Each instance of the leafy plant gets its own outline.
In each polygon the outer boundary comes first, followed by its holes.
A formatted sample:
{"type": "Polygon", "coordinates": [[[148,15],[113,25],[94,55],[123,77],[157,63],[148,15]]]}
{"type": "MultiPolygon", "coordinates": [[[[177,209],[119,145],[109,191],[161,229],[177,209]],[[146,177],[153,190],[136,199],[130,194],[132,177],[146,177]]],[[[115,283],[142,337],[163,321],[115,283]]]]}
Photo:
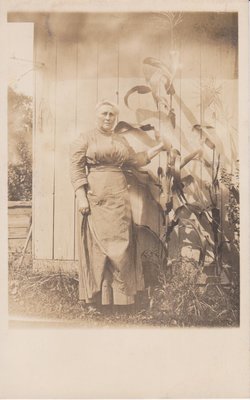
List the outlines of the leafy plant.
{"type": "Polygon", "coordinates": [[[27,143],[22,136],[21,136],[16,146],[16,150],[20,161],[17,163],[9,163],[8,168],[8,199],[11,201],[30,201],[32,198],[32,156],[27,143]]]}
{"type": "Polygon", "coordinates": [[[10,86],[8,89],[8,131],[10,136],[12,137],[16,135],[26,133],[30,135],[32,131],[32,121],[33,117],[32,102],[32,97],[26,95],[22,93],[15,92],[10,86]]]}
{"type": "MultiPolygon", "coordinates": [[[[208,113],[212,114],[212,119],[215,120],[224,114],[224,109],[221,99],[222,88],[214,78],[203,79],[199,86],[199,106],[202,112],[201,121],[195,120],[192,130],[199,139],[198,148],[183,158],[178,150],[169,145],[169,137],[176,138],[176,123],[175,112],[172,106],[172,99],[175,95],[174,82],[175,74],[178,68],[170,68],[160,60],[152,57],[148,57],[143,60],[144,74],[147,85],[136,86],[129,90],[124,99],[126,106],[129,107],[128,99],[135,91],[141,95],[151,92],[158,110],[161,110],[160,117],[168,137],[166,138],[162,132],[155,132],[156,139],[161,139],[165,145],[165,149],[167,153],[167,164],[165,168],[160,166],[157,173],[158,177],[157,184],[165,200],[159,201],[165,216],[165,231],[162,238],[167,245],[170,240],[170,235],[176,225],[184,226],[192,229],[196,233],[197,243],[200,249],[199,265],[203,266],[206,260],[206,255],[212,256],[216,266],[215,273],[220,276],[223,268],[223,254],[224,246],[229,244],[222,228],[222,220],[220,198],[220,183],[224,181],[220,179],[221,165],[221,153],[223,149],[215,140],[214,127],[205,122],[208,113]],[[210,182],[204,182],[203,190],[199,182],[200,177],[188,175],[182,179],[180,170],[192,160],[198,160],[203,163],[205,167],[209,168],[211,177],[210,182]],[[197,191],[196,195],[199,199],[193,202],[187,201],[186,190],[191,182],[197,191]],[[206,149],[212,150],[212,162],[206,159],[206,149]]],[[[235,225],[235,235],[239,235],[238,207],[237,203],[238,189],[229,182],[230,189],[230,199],[228,207],[229,218],[235,225]]],[[[176,17],[177,25],[181,22],[181,16],[170,12],[168,18],[170,26],[174,27],[176,17]]],[[[178,56],[174,65],[178,67],[178,56]]],[[[182,109],[190,111],[187,106],[182,109]]],[[[186,113],[189,119],[191,112],[186,113]]]]}
{"type": "Polygon", "coordinates": [[[8,198],[10,201],[31,200],[32,196],[32,153],[31,149],[32,135],[32,119],[33,115],[32,106],[32,98],[21,93],[17,93],[9,86],[8,93],[8,133],[9,153],[8,176],[8,185],[9,189],[8,198]]]}
{"type": "Polygon", "coordinates": [[[154,299],[154,306],[151,314],[157,314],[159,319],[167,321],[169,325],[180,326],[238,326],[239,322],[239,290],[238,281],[234,288],[223,289],[220,284],[214,283],[207,284],[203,283],[206,277],[198,266],[198,263],[189,259],[180,258],[173,260],[172,266],[172,275],[162,275],[161,284],[156,287],[153,295],[154,299]]]}
{"type": "Polygon", "coordinates": [[[234,243],[239,252],[240,229],[240,221],[239,188],[239,166],[236,166],[235,173],[231,173],[227,172],[225,168],[222,168],[221,173],[221,182],[228,188],[229,192],[229,200],[226,206],[229,222],[234,233],[234,243]]]}

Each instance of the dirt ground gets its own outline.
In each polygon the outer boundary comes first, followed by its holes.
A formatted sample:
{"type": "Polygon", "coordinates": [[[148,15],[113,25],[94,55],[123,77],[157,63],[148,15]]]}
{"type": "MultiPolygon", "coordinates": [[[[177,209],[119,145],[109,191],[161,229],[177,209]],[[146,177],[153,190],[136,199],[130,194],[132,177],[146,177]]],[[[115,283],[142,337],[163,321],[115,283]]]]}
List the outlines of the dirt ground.
{"type": "Polygon", "coordinates": [[[10,326],[77,327],[129,327],[134,326],[183,327],[191,326],[208,327],[239,326],[239,284],[236,276],[232,285],[224,287],[219,284],[199,285],[205,275],[192,260],[178,259],[173,261],[172,270],[165,271],[159,275],[158,283],[152,288],[150,298],[146,290],[137,295],[135,306],[103,306],[95,307],[86,305],[78,299],[78,277],[76,273],[33,271],[30,253],[26,256],[21,268],[19,264],[20,253],[10,253],[9,264],[9,312],[10,326]]]}

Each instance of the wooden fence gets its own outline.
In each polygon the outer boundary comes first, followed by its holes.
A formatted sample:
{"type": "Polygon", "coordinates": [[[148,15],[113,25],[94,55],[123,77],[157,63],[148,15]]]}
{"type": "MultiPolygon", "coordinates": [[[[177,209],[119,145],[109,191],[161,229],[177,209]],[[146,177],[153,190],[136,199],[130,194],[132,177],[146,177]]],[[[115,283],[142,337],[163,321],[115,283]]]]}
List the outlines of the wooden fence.
{"type": "MultiPolygon", "coordinates": [[[[21,253],[25,244],[26,239],[28,234],[31,222],[32,212],[32,203],[27,201],[8,201],[8,237],[9,253],[21,253]]],[[[31,241],[28,247],[27,252],[31,253],[31,241]]]]}

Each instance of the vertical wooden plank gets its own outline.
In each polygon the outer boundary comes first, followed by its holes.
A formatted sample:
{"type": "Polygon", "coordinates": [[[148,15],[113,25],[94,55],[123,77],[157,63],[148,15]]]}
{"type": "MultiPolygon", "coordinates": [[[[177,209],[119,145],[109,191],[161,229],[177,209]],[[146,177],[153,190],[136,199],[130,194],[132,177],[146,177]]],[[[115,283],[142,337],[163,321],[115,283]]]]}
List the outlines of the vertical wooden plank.
{"type": "Polygon", "coordinates": [[[77,133],[82,132],[86,132],[89,130],[94,129],[95,125],[95,109],[97,101],[97,43],[95,39],[91,39],[90,35],[86,30],[85,35],[85,41],[79,39],[78,50],[78,73],[77,96],[77,133]],[[89,42],[86,38],[86,36],[89,40],[89,42]]]}
{"type": "MultiPolygon", "coordinates": [[[[172,235],[172,239],[171,243],[173,250],[173,254],[179,255],[178,254],[179,250],[180,249],[183,242],[183,235],[184,231],[183,227],[179,224],[175,227],[173,234],[172,235]],[[174,236],[176,236],[177,235],[176,245],[175,243],[174,236]]],[[[179,129],[179,149],[181,156],[181,161],[184,159],[183,154],[182,133],[182,103],[179,103],[178,108],[177,106],[178,113],[178,117],[176,113],[179,129]]],[[[177,93],[180,99],[182,99],[182,63],[183,57],[182,52],[183,48],[182,44],[182,40],[180,40],[179,55],[179,60],[181,67],[177,74],[179,83],[179,85],[177,85],[177,93]]],[[[185,176],[184,175],[182,170],[181,173],[181,177],[185,176]]]]}
{"type": "MultiPolygon", "coordinates": [[[[143,85],[147,85],[147,84],[143,70],[143,62],[146,58],[151,57],[157,59],[161,59],[162,55],[162,50],[166,51],[165,42],[162,42],[162,35],[156,34],[154,35],[145,35],[145,38],[142,38],[142,42],[140,45],[139,56],[140,54],[140,75],[143,76],[143,85]]],[[[146,195],[143,204],[144,205],[142,217],[142,223],[147,225],[159,235],[161,234],[162,222],[158,208],[151,198],[146,195]]],[[[160,129],[161,122],[159,117],[159,113],[155,102],[151,93],[145,95],[141,95],[139,99],[140,101],[140,108],[152,111],[155,113],[154,118],[150,118],[144,121],[143,124],[150,124],[155,127],[156,131],[160,129]]],[[[160,154],[156,156],[146,168],[153,175],[156,180],[158,168],[161,164],[166,169],[166,159],[165,154],[160,153],[160,154]]],[[[159,192],[159,196],[157,200],[160,202],[160,190],[159,192]]],[[[144,24],[148,24],[146,20],[144,24]]]]}
{"type": "MultiPolygon", "coordinates": [[[[199,118],[199,122],[201,126],[205,123],[205,105],[204,107],[205,98],[204,87],[206,79],[204,68],[204,63],[203,50],[204,46],[206,49],[206,44],[202,43],[202,38],[200,39],[199,48],[200,46],[199,53],[199,93],[200,91],[199,110],[200,114],[199,118]]],[[[201,161],[199,163],[200,165],[200,169],[198,175],[199,176],[198,180],[201,192],[203,188],[203,166],[201,161]]],[[[203,139],[203,133],[201,129],[200,138],[200,143],[203,139]]]]}
{"type": "Polygon", "coordinates": [[[57,57],[57,74],[56,78],[57,82],[56,111],[55,151],[55,199],[54,216],[55,220],[54,229],[54,259],[69,260],[74,260],[74,195],[70,180],[69,151],[69,147],[71,142],[75,136],[76,124],[76,90],[77,42],[58,40],[57,57]]]}
{"type": "Polygon", "coordinates": [[[53,226],[54,222],[53,209],[53,197],[54,155],[54,140],[55,118],[55,97],[56,85],[55,81],[56,61],[56,42],[54,37],[49,35],[49,33],[43,25],[37,24],[35,28],[34,42],[36,71],[35,76],[35,115],[34,132],[33,155],[33,227],[34,259],[52,259],[53,253],[53,226]]]}
{"type": "MultiPolygon", "coordinates": [[[[209,89],[212,94],[214,82],[217,82],[217,78],[214,74],[214,66],[218,64],[218,59],[217,55],[216,46],[207,39],[205,46],[201,44],[201,66],[200,70],[201,88],[201,99],[202,105],[200,109],[201,114],[200,119],[203,125],[212,125],[216,130],[215,121],[211,119],[213,105],[207,102],[209,91],[209,89]],[[213,60],[213,63],[210,61],[213,60]]],[[[213,161],[214,157],[213,154],[213,150],[204,145],[203,148],[203,158],[211,164],[211,167],[206,167],[203,162],[201,165],[201,190],[206,198],[206,202],[210,204],[209,194],[206,188],[205,182],[212,182],[212,175],[214,170],[213,161]]],[[[204,139],[203,135],[201,135],[201,139],[204,139]]]]}
{"type": "MultiPolygon", "coordinates": [[[[167,100],[170,107],[174,108],[176,116],[176,126],[170,130],[164,120],[160,119],[160,130],[164,132],[168,135],[168,138],[171,143],[173,148],[179,150],[180,144],[180,137],[178,115],[179,108],[179,104],[174,104],[174,96],[167,95],[167,100]]],[[[173,52],[178,50],[175,47],[174,32],[170,30],[167,37],[161,36],[160,57],[161,61],[168,67],[169,71],[172,71],[173,65],[173,52]],[[169,39],[172,35],[172,40],[169,39]]],[[[175,257],[178,250],[179,243],[176,239],[175,231],[171,234],[171,239],[167,246],[169,254],[175,257]]],[[[163,153],[160,158],[160,164],[164,171],[166,171],[169,158],[169,153],[163,153]]],[[[175,77],[173,83],[175,90],[180,98],[179,88],[180,84],[178,77],[175,77]]],[[[164,229],[165,233],[169,224],[170,218],[168,215],[165,220],[166,224],[164,229]]],[[[176,202],[174,197],[173,211],[170,212],[171,215],[176,208],[175,204],[176,202]]],[[[164,92],[158,94],[166,96],[166,92],[164,87],[164,92]]],[[[164,202],[166,203],[171,199],[164,198],[164,202]]],[[[165,20],[165,24],[169,26],[168,20],[165,20]]]]}
{"type": "MultiPolygon", "coordinates": [[[[125,104],[124,98],[128,91],[133,87],[139,84],[138,79],[140,78],[139,69],[139,44],[137,34],[136,36],[135,32],[133,24],[132,26],[123,26],[122,32],[119,36],[119,63],[118,61],[119,79],[118,83],[119,91],[119,97],[118,95],[120,114],[120,120],[132,123],[136,123],[136,116],[135,111],[139,105],[139,101],[138,96],[136,93],[130,96],[129,101],[129,109],[125,104]]],[[[139,30],[139,24],[138,27],[139,30]]]]}
{"type": "MultiPolygon", "coordinates": [[[[95,128],[95,109],[97,102],[97,42],[95,36],[94,39],[87,28],[84,31],[84,36],[79,38],[77,64],[77,90],[76,121],[76,127],[75,138],[81,133],[86,132],[95,128]]],[[[74,243],[74,259],[77,260],[79,256],[77,243],[78,227],[77,223],[78,213],[77,201],[75,199],[75,229],[74,236],[75,234],[74,243]]]]}
{"type": "MultiPolygon", "coordinates": [[[[237,136],[237,128],[238,98],[237,81],[233,79],[235,75],[232,66],[235,62],[235,55],[233,51],[230,51],[230,45],[220,42],[220,46],[217,46],[217,68],[220,79],[218,80],[217,85],[220,89],[220,99],[222,103],[222,111],[218,113],[218,116],[216,122],[216,132],[222,145],[221,148],[221,169],[224,168],[228,174],[232,173],[238,153],[236,143],[233,144],[231,140],[231,133],[234,131],[235,139],[237,136]]],[[[233,239],[233,232],[228,220],[227,205],[229,202],[229,189],[221,181],[220,186],[218,205],[221,213],[221,219],[222,241],[224,234],[231,242],[233,239]]],[[[233,266],[238,264],[237,257],[232,248],[228,255],[224,245],[223,252],[223,260],[233,266]]]]}
{"type": "Polygon", "coordinates": [[[97,60],[97,77],[98,81],[97,96],[97,101],[99,102],[106,99],[115,103],[118,103],[118,63],[119,53],[118,31],[117,36],[116,34],[103,31],[98,34],[99,40],[97,46],[98,55],[97,60]]]}
{"type": "MultiPolygon", "coordinates": [[[[200,102],[200,87],[199,70],[198,66],[200,59],[199,47],[197,45],[193,40],[188,40],[186,36],[182,37],[181,56],[182,61],[181,80],[181,91],[180,96],[181,104],[181,132],[180,136],[182,157],[184,157],[198,147],[199,143],[199,137],[192,131],[192,127],[195,123],[199,123],[200,117],[199,100],[200,102]]],[[[198,162],[191,162],[187,168],[191,169],[191,173],[195,175],[197,174],[198,166],[198,162]]],[[[176,106],[175,99],[174,100],[175,107],[176,106]]]]}
{"type": "MultiPolygon", "coordinates": [[[[162,50],[164,45],[161,35],[157,34],[153,35],[145,35],[140,44],[139,49],[139,60],[140,76],[143,78],[140,84],[144,85],[148,85],[145,79],[143,62],[146,58],[151,57],[157,59],[161,59],[162,55],[162,50]]],[[[151,93],[147,93],[149,94],[139,95],[139,105],[141,109],[152,111],[154,112],[154,117],[146,119],[141,123],[143,124],[150,124],[154,126],[157,131],[160,127],[160,121],[157,106],[155,102],[151,93]]],[[[156,156],[146,168],[151,171],[156,178],[157,176],[157,170],[161,162],[161,154],[156,156]]]]}
{"type": "MultiPolygon", "coordinates": [[[[232,121],[232,117],[237,116],[237,89],[235,92],[231,92],[233,86],[232,84],[233,80],[227,79],[222,79],[219,81],[221,90],[220,95],[223,107],[223,111],[220,117],[219,125],[217,130],[220,135],[220,139],[223,144],[223,153],[221,156],[221,168],[225,168],[227,175],[233,172],[237,156],[231,141],[230,132],[230,124],[232,121]]],[[[233,235],[232,228],[228,222],[228,215],[227,206],[229,203],[230,193],[228,188],[221,181],[220,186],[220,200],[221,224],[221,228],[223,235],[226,235],[227,239],[233,241],[233,235]]],[[[229,64],[233,63],[234,58],[233,53],[229,54],[229,58],[226,58],[225,49],[221,46],[218,48],[219,52],[219,64],[218,69],[221,77],[225,76],[229,64]],[[225,58],[228,62],[224,62],[225,58]]],[[[229,263],[235,263],[236,266],[238,261],[234,260],[234,255],[232,251],[229,263]]],[[[234,77],[232,73],[230,77],[234,77]]],[[[223,253],[223,259],[225,259],[223,253]]]]}
{"type": "MultiPolygon", "coordinates": [[[[186,140],[184,140],[182,144],[182,138],[184,133],[182,129],[182,103],[175,101],[175,96],[182,100],[182,71],[177,69],[173,83],[175,91],[175,95],[173,95],[172,100],[172,107],[174,110],[176,116],[175,127],[175,142],[172,143],[173,147],[177,149],[180,153],[182,161],[188,150],[185,148],[186,140]]],[[[184,236],[184,228],[179,225],[177,225],[171,234],[170,239],[168,246],[168,250],[170,257],[177,257],[180,250],[183,244],[184,236]]],[[[182,57],[182,53],[181,43],[178,43],[173,49],[169,49],[168,54],[168,60],[166,60],[166,64],[170,65],[172,68],[171,61],[171,57],[170,52],[172,52],[172,59],[174,63],[174,58],[178,56],[180,64],[182,57]]],[[[180,204],[178,199],[174,200],[174,212],[180,204]]],[[[185,171],[181,170],[180,175],[185,177],[185,171]]],[[[174,44],[177,40],[173,40],[174,44]]]]}

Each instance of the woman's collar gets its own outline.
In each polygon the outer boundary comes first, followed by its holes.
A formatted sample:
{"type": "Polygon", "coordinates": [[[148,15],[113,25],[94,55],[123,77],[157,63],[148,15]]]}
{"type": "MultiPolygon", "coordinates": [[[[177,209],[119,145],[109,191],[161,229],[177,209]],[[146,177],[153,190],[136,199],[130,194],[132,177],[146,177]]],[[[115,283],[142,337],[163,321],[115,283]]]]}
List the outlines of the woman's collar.
{"type": "Polygon", "coordinates": [[[107,131],[105,130],[100,129],[102,128],[97,127],[96,129],[98,133],[100,133],[104,135],[109,136],[113,135],[114,131],[114,130],[107,131]]]}

